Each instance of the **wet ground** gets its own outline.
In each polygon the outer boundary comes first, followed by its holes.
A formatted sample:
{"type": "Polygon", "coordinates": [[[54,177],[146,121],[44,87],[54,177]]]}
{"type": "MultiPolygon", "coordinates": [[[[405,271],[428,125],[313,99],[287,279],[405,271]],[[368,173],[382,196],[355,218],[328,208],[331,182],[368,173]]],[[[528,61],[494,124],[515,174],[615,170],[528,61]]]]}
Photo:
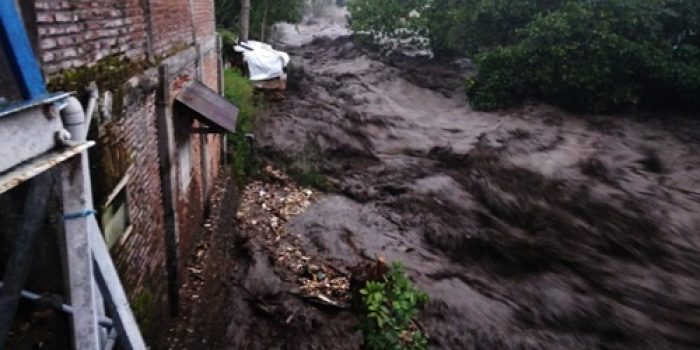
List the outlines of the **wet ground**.
{"type": "MultiPolygon", "coordinates": [[[[377,57],[355,46],[350,37],[339,35],[336,23],[314,21],[308,26],[286,27],[287,42],[294,61],[286,99],[271,106],[258,134],[259,145],[269,153],[302,154],[312,148],[319,154],[323,172],[330,177],[337,191],[320,197],[285,226],[300,239],[306,251],[345,268],[379,256],[403,261],[416,284],[432,298],[420,320],[434,348],[451,349],[694,349],[700,347],[700,154],[700,122],[687,117],[574,115],[543,104],[530,104],[493,114],[470,110],[461,88],[463,75],[470,74],[463,65],[398,57],[377,57]],[[333,37],[325,38],[322,27],[330,28],[333,37]]],[[[353,315],[344,310],[314,306],[284,291],[293,284],[272,273],[274,262],[267,255],[256,253],[258,245],[244,242],[242,272],[237,276],[257,297],[236,302],[226,341],[229,348],[356,349],[360,346],[353,315]],[[264,304],[267,311],[255,310],[264,304]]]]}

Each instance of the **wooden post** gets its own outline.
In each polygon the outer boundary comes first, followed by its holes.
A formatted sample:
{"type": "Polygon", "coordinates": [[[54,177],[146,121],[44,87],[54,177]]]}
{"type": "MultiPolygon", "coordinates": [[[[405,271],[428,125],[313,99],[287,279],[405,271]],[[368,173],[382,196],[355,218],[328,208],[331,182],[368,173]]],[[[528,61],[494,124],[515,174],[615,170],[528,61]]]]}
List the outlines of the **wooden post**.
{"type": "MultiPolygon", "coordinates": [[[[217,67],[218,81],[218,91],[221,96],[225,96],[224,70],[223,47],[223,40],[221,36],[217,34],[217,55],[218,63],[217,67]]],[[[219,138],[221,145],[220,145],[222,154],[221,161],[224,166],[228,166],[228,158],[227,133],[223,133],[219,138]]]]}
{"type": "Polygon", "coordinates": [[[156,106],[157,116],[158,142],[161,180],[161,187],[164,209],[165,237],[166,247],[166,259],[168,278],[168,290],[170,311],[172,315],[177,315],[179,310],[179,289],[180,285],[179,258],[179,239],[178,214],[176,209],[177,177],[176,173],[174,132],[170,92],[170,80],[168,70],[168,66],[164,64],[159,67],[159,86],[156,106]]]}
{"type": "MultiPolygon", "coordinates": [[[[200,152],[200,165],[202,177],[202,188],[203,192],[202,201],[206,208],[208,202],[209,184],[209,169],[207,145],[209,136],[206,134],[199,134],[200,152]]],[[[197,58],[196,63],[197,80],[206,85],[204,81],[204,66],[203,61],[204,59],[202,49],[202,45],[198,43],[196,47],[197,58]]],[[[199,122],[200,126],[201,122],[199,122]]]]}
{"type": "Polygon", "coordinates": [[[72,321],[73,319],[72,335],[75,349],[100,349],[100,337],[94,280],[94,275],[90,237],[88,233],[88,218],[93,216],[91,202],[91,194],[86,192],[86,184],[89,180],[87,152],[84,152],[63,164],[61,177],[62,185],[64,220],[65,236],[64,269],[66,274],[69,298],[73,311],[72,321]]]}

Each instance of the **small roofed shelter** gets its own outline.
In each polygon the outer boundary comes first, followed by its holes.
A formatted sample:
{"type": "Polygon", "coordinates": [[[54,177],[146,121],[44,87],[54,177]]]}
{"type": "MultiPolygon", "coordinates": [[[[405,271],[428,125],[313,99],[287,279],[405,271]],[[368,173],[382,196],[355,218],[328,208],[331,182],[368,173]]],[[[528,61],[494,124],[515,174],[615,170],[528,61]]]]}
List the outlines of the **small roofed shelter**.
{"type": "Polygon", "coordinates": [[[175,99],[179,103],[193,112],[193,117],[198,120],[203,127],[196,129],[191,130],[202,133],[232,133],[236,131],[236,124],[239,112],[238,108],[226,99],[200,82],[196,81],[191,81],[182,89],[175,99]]]}

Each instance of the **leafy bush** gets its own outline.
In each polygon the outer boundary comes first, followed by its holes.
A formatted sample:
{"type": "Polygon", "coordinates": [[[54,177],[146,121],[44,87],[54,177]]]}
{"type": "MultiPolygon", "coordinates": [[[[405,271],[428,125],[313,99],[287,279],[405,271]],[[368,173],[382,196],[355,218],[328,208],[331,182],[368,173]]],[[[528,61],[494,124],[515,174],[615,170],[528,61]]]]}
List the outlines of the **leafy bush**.
{"type": "Polygon", "coordinates": [[[414,318],[422,307],[427,303],[428,299],[427,295],[415,289],[413,285],[406,275],[403,267],[399,262],[395,262],[392,269],[385,277],[384,282],[368,282],[364,288],[359,291],[362,297],[363,317],[361,326],[364,336],[366,348],[370,350],[383,350],[387,349],[406,350],[418,350],[427,348],[427,339],[415,325],[414,318]]]}
{"type": "Polygon", "coordinates": [[[248,79],[235,69],[228,69],[224,71],[225,87],[225,96],[237,106],[239,110],[236,133],[227,135],[229,144],[233,150],[232,159],[232,165],[236,179],[240,185],[245,184],[258,168],[255,159],[254,148],[245,135],[254,132],[255,122],[256,118],[260,110],[261,102],[254,94],[254,88],[248,79]]]}
{"type": "Polygon", "coordinates": [[[477,57],[478,77],[469,80],[466,85],[470,101],[475,108],[488,110],[510,105],[526,97],[533,97],[577,110],[601,112],[636,107],[642,104],[679,104],[690,103],[698,97],[700,78],[698,48],[686,43],[675,46],[666,38],[670,34],[669,25],[660,14],[667,13],[664,0],[609,0],[605,1],[572,2],[550,13],[539,15],[518,34],[523,38],[516,44],[497,48],[477,57]]]}
{"type": "Polygon", "coordinates": [[[477,63],[478,76],[467,80],[467,90],[470,101],[475,108],[489,110],[504,107],[530,97],[543,100],[577,110],[602,112],[634,108],[641,106],[691,108],[700,95],[700,1],[694,0],[389,0],[385,1],[353,0],[349,3],[354,30],[393,36],[403,33],[399,28],[410,28],[419,33],[428,33],[433,51],[439,55],[472,55],[477,63]]]}
{"type": "Polygon", "coordinates": [[[524,27],[538,14],[558,8],[565,0],[433,0],[427,12],[427,23],[433,49],[438,55],[467,53],[473,54],[499,46],[515,43],[519,40],[518,30],[524,27]]]}
{"type": "Polygon", "coordinates": [[[387,0],[383,1],[369,0],[350,0],[347,5],[352,17],[351,28],[356,32],[368,32],[378,38],[399,38],[406,33],[426,34],[430,37],[432,50],[438,54],[460,54],[466,52],[474,53],[494,46],[512,43],[517,41],[516,31],[524,26],[540,12],[558,7],[564,0],[387,0]]]}

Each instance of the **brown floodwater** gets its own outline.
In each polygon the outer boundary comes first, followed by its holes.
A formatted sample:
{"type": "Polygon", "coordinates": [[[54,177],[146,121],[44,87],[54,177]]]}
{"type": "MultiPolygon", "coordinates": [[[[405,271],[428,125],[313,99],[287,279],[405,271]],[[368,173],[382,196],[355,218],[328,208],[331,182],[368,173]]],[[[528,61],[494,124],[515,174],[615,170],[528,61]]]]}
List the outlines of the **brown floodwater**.
{"type": "MultiPolygon", "coordinates": [[[[264,152],[302,155],[313,150],[325,175],[330,177],[337,191],[323,197],[288,224],[290,230],[300,235],[308,251],[348,268],[378,256],[402,261],[418,287],[428,293],[431,299],[419,320],[435,349],[700,349],[700,119],[692,117],[575,115],[537,102],[490,114],[470,109],[462,91],[463,76],[470,73],[465,65],[395,55],[380,57],[357,47],[343,29],[342,17],[329,19],[315,19],[302,26],[282,26],[279,40],[293,56],[286,99],[270,105],[256,138],[264,152]]],[[[279,307],[303,316],[301,323],[291,325],[259,315],[244,301],[236,301],[227,342],[230,347],[301,349],[357,349],[360,343],[351,312],[319,309],[279,296],[280,283],[271,277],[270,262],[251,248],[237,278],[260,295],[273,295],[279,307]]]]}

